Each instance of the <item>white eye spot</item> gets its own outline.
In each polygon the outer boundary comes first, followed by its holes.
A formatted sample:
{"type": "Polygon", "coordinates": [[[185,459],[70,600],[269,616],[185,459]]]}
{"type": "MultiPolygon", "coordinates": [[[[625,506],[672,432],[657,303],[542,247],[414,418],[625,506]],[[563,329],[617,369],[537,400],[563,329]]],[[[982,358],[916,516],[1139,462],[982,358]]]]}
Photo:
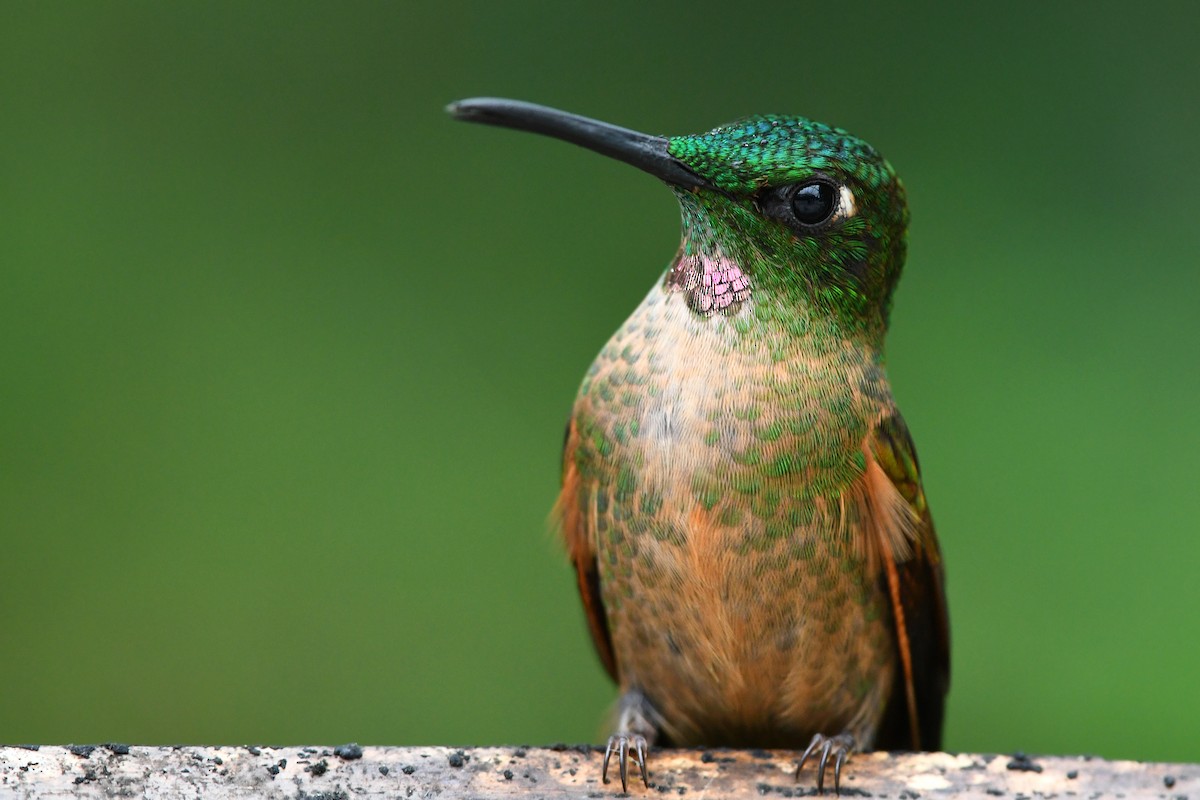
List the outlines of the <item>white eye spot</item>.
{"type": "Polygon", "coordinates": [[[841,185],[839,192],[839,204],[833,216],[833,220],[844,220],[855,216],[857,212],[857,208],[853,194],[847,186],[841,185]]]}

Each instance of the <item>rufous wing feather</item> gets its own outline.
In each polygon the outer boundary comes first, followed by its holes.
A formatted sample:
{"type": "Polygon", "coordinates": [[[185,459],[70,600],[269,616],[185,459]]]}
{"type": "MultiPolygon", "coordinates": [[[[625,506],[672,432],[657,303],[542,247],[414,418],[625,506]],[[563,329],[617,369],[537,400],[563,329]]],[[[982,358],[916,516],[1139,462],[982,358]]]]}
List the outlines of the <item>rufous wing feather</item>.
{"type": "Polygon", "coordinates": [[[618,680],[615,656],[601,593],[595,548],[590,531],[595,530],[588,518],[588,509],[595,507],[583,495],[584,487],[574,456],[578,442],[578,431],[572,421],[567,427],[564,443],[562,478],[562,488],[555,507],[555,515],[569,555],[576,571],[578,585],[590,633],[601,662],[614,681],[618,680]]]}
{"type": "Polygon", "coordinates": [[[868,471],[887,477],[887,483],[869,487],[883,560],[881,581],[891,601],[899,653],[897,677],[876,741],[877,749],[902,750],[940,750],[945,698],[950,678],[949,629],[941,554],[921,483],[920,470],[911,436],[899,413],[892,413],[877,425],[867,445],[868,471]],[[897,524],[905,527],[904,532],[886,529],[897,524]],[[887,547],[887,542],[904,542],[904,546],[887,547]]]}

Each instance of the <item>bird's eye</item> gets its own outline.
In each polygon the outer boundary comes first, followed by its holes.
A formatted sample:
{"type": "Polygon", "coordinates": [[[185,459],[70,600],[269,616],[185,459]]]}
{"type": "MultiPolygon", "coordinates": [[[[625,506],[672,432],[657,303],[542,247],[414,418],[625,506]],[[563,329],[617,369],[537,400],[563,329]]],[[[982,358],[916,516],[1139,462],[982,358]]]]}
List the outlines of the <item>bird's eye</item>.
{"type": "Polygon", "coordinates": [[[813,181],[799,185],[791,195],[791,207],[797,221],[805,225],[818,225],[829,219],[837,208],[838,190],[828,181],[813,181]]]}
{"type": "Polygon", "coordinates": [[[815,176],[804,182],[767,187],[754,196],[754,202],[759,212],[788,226],[800,235],[811,236],[821,229],[856,216],[857,210],[854,195],[847,185],[840,184],[825,176],[815,176]]]}

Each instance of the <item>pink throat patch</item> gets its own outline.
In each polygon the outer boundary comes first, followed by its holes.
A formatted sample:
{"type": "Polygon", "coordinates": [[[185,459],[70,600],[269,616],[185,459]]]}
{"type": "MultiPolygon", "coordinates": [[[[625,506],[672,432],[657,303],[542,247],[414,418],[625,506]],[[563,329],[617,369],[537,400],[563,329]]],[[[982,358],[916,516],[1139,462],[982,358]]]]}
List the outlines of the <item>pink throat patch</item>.
{"type": "Polygon", "coordinates": [[[749,297],[751,290],[750,280],[734,262],[720,255],[700,254],[682,257],[667,274],[664,285],[668,290],[687,292],[689,305],[696,312],[707,316],[717,312],[732,313],[749,297]]]}

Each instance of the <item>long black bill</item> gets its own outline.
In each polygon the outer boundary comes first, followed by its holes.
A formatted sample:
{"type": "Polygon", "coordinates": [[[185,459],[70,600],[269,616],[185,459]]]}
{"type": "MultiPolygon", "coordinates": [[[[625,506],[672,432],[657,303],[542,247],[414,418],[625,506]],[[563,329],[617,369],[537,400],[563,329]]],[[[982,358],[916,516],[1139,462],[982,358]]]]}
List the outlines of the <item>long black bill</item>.
{"type": "Polygon", "coordinates": [[[694,173],[668,153],[668,140],[536,104],[500,98],[473,98],[451,103],[446,110],[456,119],[528,131],[568,141],[632,165],[672,185],[685,188],[714,188],[710,183],[694,173]]]}

